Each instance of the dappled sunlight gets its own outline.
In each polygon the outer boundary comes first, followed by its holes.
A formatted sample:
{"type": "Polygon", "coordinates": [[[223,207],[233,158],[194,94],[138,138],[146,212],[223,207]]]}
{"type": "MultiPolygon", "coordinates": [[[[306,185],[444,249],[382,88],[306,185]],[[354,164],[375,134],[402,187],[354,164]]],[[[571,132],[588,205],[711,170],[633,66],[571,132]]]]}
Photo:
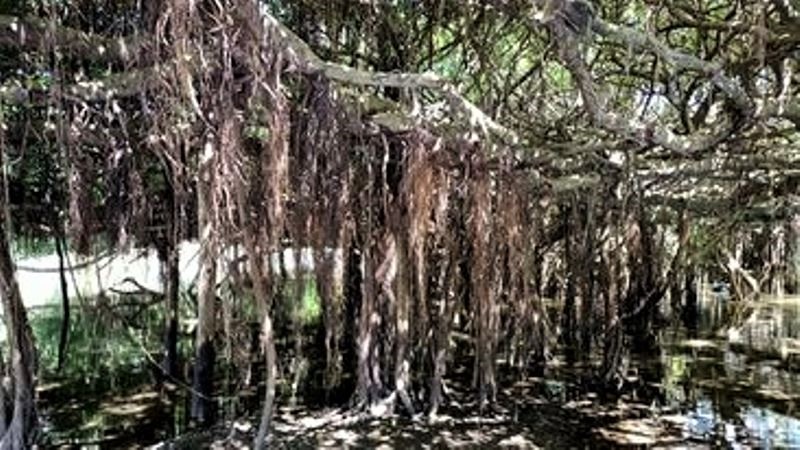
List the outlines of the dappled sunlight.
{"type": "Polygon", "coordinates": [[[49,1],[0,0],[0,366],[0,448],[291,449],[420,449],[800,448],[800,84],[800,11],[796,0],[771,2],[555,0],[377,0],[49,1]]]}
{"type": "MultiPolygon", "coordinates": [[[[625,380],[626,389],[615,403],[601,401],[601,393],[580,385],[580,368],[561,364],[549,364],[547,376],[520,378],[502,388],[498,404],[480,414],[477,403],[468,395],[469,385],[456,378],[449,383],[449,403],[434,416],[400,417],[388,411],[376,415],[339,408],[317,410],[300,403],[297,407],[278,406],[273,427],[276,448],[425,448],[516,448],[527,449],[590,445],[633,446],[643,445],[654,448],[691,448],[711,439],[745,443],[772,442],[793,442],[799,422],[791,416],[797,413],[792,406],[800,400],[800,373],[791,372],[780,359],[754,358],[716,337],[685,338],[679,334],[664,333],[663,351],[653,357],[633,359],[625,380]],[[661,400],[651,394],[661,392],[661,400]]],[[[111,384],[132,387],[122,393],[55,400],[81,387],[59,379],[40,384],[39,391],[45,402],[46,421],[55,442],[78,442],[102,437],[103,442],[125,442],[132,430],[148,428],[158,436],[168,436],[169,430],[161,421],[180,421],[181,387],[170,385],[167,391],[133,389],[145,379],[122,379],[111,384]]],[[[214,448],[248,448],[256,425],[248,420],[238,420],[223,427],[186,438],[186,448],[196,448],[193,442],[214,448]]],[[[110,346],[124,352],[125,346],[110,346]]],[[[461,367],[453,372],[467,374],[461,367]]],[[[185,442],[179,435],[174,442],[185,442]]]]}
{"type": "MultiPolygon", "coordinates": [[[[671,439],[666,437],[669,430],[663,427],[657,422],[651,419],[631,419],[617,422],[608,427],[603,428],[599,432],[603,438],[617,445],[643,445],[652,446],[658,444],[663,444],[671,439]]],[[[674,443],[679,443],[683,440],[679,438],[673,438],[674,443]]]]}

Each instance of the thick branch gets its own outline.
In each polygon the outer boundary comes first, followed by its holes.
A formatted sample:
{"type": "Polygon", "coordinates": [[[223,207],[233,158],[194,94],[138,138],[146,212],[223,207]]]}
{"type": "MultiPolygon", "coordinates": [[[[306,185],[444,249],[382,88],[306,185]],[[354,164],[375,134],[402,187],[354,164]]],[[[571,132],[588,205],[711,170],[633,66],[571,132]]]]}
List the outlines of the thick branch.
{"type": "Polygon", "coordinates": [[[47,44],[50,39],[54,47],[67,54],[92,60],[109,62],[113,61],[123,63],[131,61],[141,53],[146,40],[138,38],[110,38],[67,27],[52,24],[46,20],[35,17],[20,17],[5,15],[0,15],[0,47],[20,48],[25,50],[38,51],[47,48],[47,44]]]}
{"type": "Polygon", "coordinates": [[[700,217],[713,217],[720,218],[735,215],[743,222],[774,221],[793,217],[800,213],[800,206],[789,204],[777,206],[773,204],[742,205],[740,201],[733,199],[710,198],[694,196],[689,198],[661,195],[650,195],[644,200],[651,205],[660,205],[669,207],[678,211],[685,209],[700,217]]]}
{"type": "MultiPolygon", "coordinates": [[[[425,88],[440,93],[454,108],[465,114],[471,125],[498,136],[507,141],[516,142],[517,138],[514,132],[499,124],[459,93],[455,87],[444,79],[433,73],[394,73],[365,71],[322,60],[305,42],[271,15],[266,9],[262,9],[263,26],[279,40],[287,57],[303,73],[321,73],[329,79],[347,84],[415,89],[425,88]]],[[[22,18],[11,16],[0,16],[0,46],[10,46],[37,50],[45,47],[50,29],[56,44],[62,51],[78,54],[94,60],[108,60],[127,61],[140,52],[146,40],[125,38],[112,39],[61,26],[51,26],[47,21],[36,18],[22,18]]],[[[65,94],[85,101],[103,100],[113,97],[130,95],[148,86],[155,78],[154,69],[116,75],[101,81],[81,82],[67,88],[65,94]]],[[[0,101],[12,104],[22,104],[31,102],[32,92],[19,85],[0,86],[0,101]]]]}
{"type": "Polygon", "coordinates": [[[277,37],[290,61],[303,73],[321,73],[329,79],[347,84],[414,89],[425,88],[440,93],[453,107],[466,115],[472,126],[478,126],[485,132],[490,132],[507,141],[516,142],[517,138],[515,133],[492,119],[458,92],[454,86],[446,80],[433,73],[395,73],[366,71],[335,63],[325,61],[315,54],[308,44],[281,23],[264,8],[261,12],[265,28],[273,32],[273,36],[277,37]]]}
{"type": "MultiPolygon", "coordinates": [[[[112,99],[132,96],[152,87],[164,70],[162,67],[157,66],[149,68],[116,73],[101,80],[84,81],[66,86],[63,93],[66,99],[73,101],[91,102],[96,101],[106,101],[112,99]]],[[[0,86],[0,103],[15,105],[38,104],[45,102],[47,93],[40,89],[29,89],[18,83],[11,82],[0,86]]]]}
{"type": "MultiPolygon", "coordinates": [[[[596,91],[594,80],[579,48],[578,38],[563,20],[550,20],[547,24],[551,32],[561,60],[573,76],[581,95],[586,110],[594,124],[607,131],[641,143],[657,145],[672,152],[684,155],[692,155],[714,147],[729,138],[737,129],[738,124],[724,121],[719,125],[709,130],[685,136],[678,135],[666,128],[644,123],[619,114],[606,111],[596,91]]],[[[609,35],[617,36],[624,40],[631,40],[630,45],[644,46],[653,45],[657,52],[674,63],[685,67],[703,70],[711,74],[714,81],[727,94],[737,96],[733,100],[738,103],[748,103],[743,108],[749,112],[752,108],[746,94],[741,93],[738,85],[720,73],[716,66],[705,63],[693,57],[676,52],[660,44],[657,40],[648,38],[637,32],[604,24],[595,26],[609,35]]]]}
{"type": "Polygon", "coordinates": [[[748,95],[736,81],[726,76],[720,64],[703,60],[695,56],[678,51],[671,48],[659,40],[653,35],[631,28],[608,23],[598,19],[594,19],[592,28],[596,33],[606,38],[614,40],[623,44],[633,51],[647,51],[653,53],[665,62],[677,69],[687,69],[703,73],[710,77],[712,83],[721,91],[743,112],[752,111],[753,105],[748,95]]]}

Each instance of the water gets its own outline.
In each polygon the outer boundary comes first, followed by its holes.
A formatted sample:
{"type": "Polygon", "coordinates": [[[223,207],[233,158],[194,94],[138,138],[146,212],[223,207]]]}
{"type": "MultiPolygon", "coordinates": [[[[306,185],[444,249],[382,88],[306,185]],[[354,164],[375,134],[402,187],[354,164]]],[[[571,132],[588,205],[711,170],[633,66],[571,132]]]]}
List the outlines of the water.
{"type": "Polygon", "coordinates": [[[173,436],[177,430],[173,418],[177,396],[175,392],[156,388],[154,373],[151,362],[162,344],[159,332],[161,320],[156,308],[144,309],[110,304],[106,308],[74,306],[71,323],[68,352],[64,367],[59,370],[56,363],[61,322],[60,308],[54,305],[38,306],[30,311],[31,325],[34,332],[40,357],[40,370],[37,399],[44,448],[135,448],[141,445],[153,444],[173,436]],[[138,329],[130,325],[133,316],[147,326],[138,329]]]}
{"type": "Polygon", "coordinates": [[[735,448],[800,448],[800,421],[795,417],[800,411],[794,411],[794,404],[800,397],[800,377],[774,360],[753,360],[748,356],[725,349],[724,342],[719,342],[723,346],[716,355],[690,354],[678,349],[667,350],[663,356],[665,372],[663,385],[666,398],[663,408],[666,413],[678,414],[679,435],[684,442],[703,442],[735,448]]]}
{"type": "MultiPolygon", "coordinates": [[[[661,351],[658,357],[636,361],[640,368],[648,367],[661,372],[658,381],[652,382],[660,398],[653,399],[655,412],[644,420],[656,423],[655,430],[641,440],[651,445],[660,445],[667,448],[681,448],[694,444],[730,448],[800,448],[800,410],[795,406],[800,398],[800,365],[796,364],[794,343],[800,336],[800,297],[764,298],[756,305],[731,304],[723,297],[706,296],[700,303],[699,326],[691,338],[683,326],[665,330],[661,334],[661,351]]],[[[624,438],[633,439],[636,435],[623,436],[619,443],[627,443],[624,438]]]]}
{"type": "MultiPolygon", "coordinates": [[[[682,323],[669,326],[660,333],[660,350],[652,355],[631,358],[624,395],[616,402],[600,402],[601,394],[581,385],[576,370],[562,365],[548,370],[548,379],[523,380],[500,396],[506,410],[494,413],[493,419],[475,418],[465,394],[463,415],[445,408],[448,419],[435,426],[401,421],[376,421],[374,425],[336,425],[303,430],[302,422],[318,423],[326,417],[312,405],[290,410],[282,397],[275,427],[285,448],[315,448],[321,441],[334,448],[346,445],[368,448],[402,438],[403,446],[418,447],[430,442],[470,442],[480,447],[509,442],[527,442],[544,448],[609,448],[647,446],[659,448],[800,448],[800,363],[796,343],[800,338],[800,298],[766,299],[756,305],[734,305],[722,297],[703,296],[699,304],[698,324],[690,333],[682,323]]],[[[39,394],[46,447],[89,448],[138,448],[173,439],[179,435],[198,436],[197,432],[187,428],[185,392],[178,388],[156,388],[150,360],[160,349],[160,316],[139,316],[147,326],[135,331],[121,323],[76,310],[68,364],[62,374],[55,374],[52,366],[58,331],[58,308],[52,308],[49,315],[39,311],[33,320],[44,367],[39,394]]],[[[237,406],[226,415],[230,419],[246,417],[248,412],[237,406]]],[[[187,342],[182,354],[192,354],[187,342]]],[[[214,437],[203,440],[203,447],[214,437]]],[[[468,381],[463,388],[469,394],[468,381]]]]}

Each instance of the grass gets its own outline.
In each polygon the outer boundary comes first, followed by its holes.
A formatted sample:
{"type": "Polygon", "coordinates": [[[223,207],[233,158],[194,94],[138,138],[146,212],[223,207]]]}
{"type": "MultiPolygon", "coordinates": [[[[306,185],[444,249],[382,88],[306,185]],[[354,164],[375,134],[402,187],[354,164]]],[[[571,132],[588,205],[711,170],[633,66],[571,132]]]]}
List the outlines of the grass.
{"type": "Polygon", "coordinates": [[[51,255],[56,253],[55,241],[51,239],[46,239],[26,237],[16,237],[11,244],[12,257],[15,259],[20,259],[51,255]]]}
{"type": "Polygon", "coordinates": [[[303,325],[313,325],[318,323],[321,319],[321,302],[316,285],[316,282],[313,276],[305,276],[298,279],[287,281],[283,289],[283,304],[288,316],[299,319],[303,325]],[[299,283],[301,283],[302,294],[300,298],[300,304],[296,308],[294,304],[296,297],[296,289],[299,283]]]}
{"type": "MultiPolygon", "coordinates": [[[[141,366],[145,360],[144,350],[161,345],[157,331],[162,328],[159,313],[152,308],[144,313],[145,317],[138,319],[148,325],[142,329],[147,331],[130,329],[119,320],[97,312],[100,308],[92,308],[92,312],[73,304],[70,321],[68,345],[65,366],[59,375],[71,378],[93,379],[109,374],[121,373],[133,367],[141,366]]],[[[42,367],[46,374],[56,372],[62,316],[61,308],[55,304],[37,309],[30,317],[31,326],[34,333],[42,367]]]]}
{"type": "Polygon", "coordinates": [[[315,280],[308,280],[305,284],[300,314],[304,324],[311,324],[316,323],[320,320],[321,314],[321,310],[320,299],[317,290],[315,280]]]}

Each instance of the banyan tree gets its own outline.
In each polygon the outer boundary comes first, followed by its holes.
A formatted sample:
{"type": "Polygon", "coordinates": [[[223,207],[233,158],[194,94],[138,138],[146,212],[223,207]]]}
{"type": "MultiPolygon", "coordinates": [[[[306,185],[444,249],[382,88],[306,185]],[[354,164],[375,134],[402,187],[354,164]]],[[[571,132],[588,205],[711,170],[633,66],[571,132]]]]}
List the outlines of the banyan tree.
{"type": "MultiPolygon", "coordinates": [[[[305,376],[326,404],[346,403],[353,414],[435,416],[451,400],[449,379],[463,377],[480,412],[494,408],[505,384],[542,369],[557,355],[590,365],[592,381],[610,393],[624,384],[627,355],[656,347],[663,308],[690,311],[695,280],[708,270],[729,278],[734,296],[748,302],[763,292],[797,293],[800,288],[800,97],[799,93],[800,9],[796,2],[626,2],[573,0],[401,1],[298,0],[136,1],[83,2],[0,1],[0,152],[4,192],[0,216],[0,288],[6,332],[1,370],[11,380],[0,391],[7,408],[0,408],[0,448],[25,448],[36,442],[37,353],[15,275],[11,244],[20,235],[55,239],[60,254],[154,248],[160,261],[162,287],[154,307],[163,311],[161,352],[149,361],[161,382],[177,383],[191,395],[190,415],[197,424],[213,424],[218,418],[221,367],[233,367],[243,383],[261,392],[259,425],[252,435],[256,449],[268,444],[275,403],[293,401],[305,376]],[[294,311],[303,300],[300,262],[306,258],[321,310],[321,321],[309,330],[294,311]],[[198,241],[197,277],[189,288],[181,285],[181,242],[198,241]],[[192,313],[190,352],[183,363],[180,346],[187,309],[192,313]]],[[[60,361],[67,358],[70,299],[64,286],[60,361]]]]}

